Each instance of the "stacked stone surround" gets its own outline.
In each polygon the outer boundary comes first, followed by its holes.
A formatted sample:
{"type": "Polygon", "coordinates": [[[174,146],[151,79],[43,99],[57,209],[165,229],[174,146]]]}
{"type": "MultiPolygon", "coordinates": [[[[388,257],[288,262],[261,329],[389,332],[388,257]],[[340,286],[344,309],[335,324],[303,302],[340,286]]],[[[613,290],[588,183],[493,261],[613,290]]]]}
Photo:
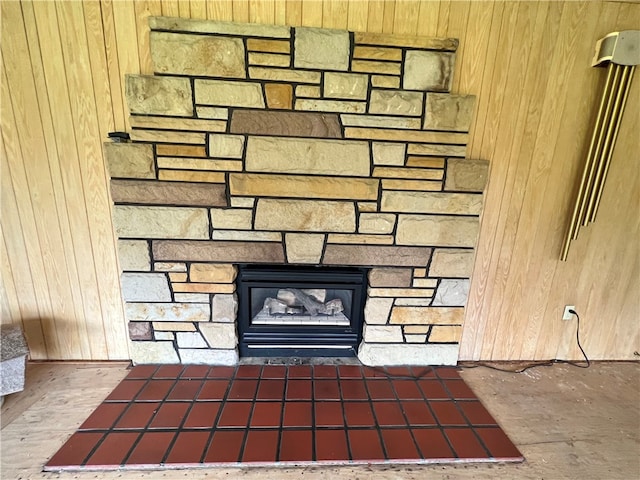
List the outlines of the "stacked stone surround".
{"type": "Polygon", "coordinates": [[[126,94],[131,117],[131,143],[105,143],[122,276],[122,287],[134,363],[237,363],[235,275],[238,263],[255,263],[370,267],[363,339],[358,354],[364,364],[455,364],[457,358],[487,172],[488,162],[464,158],[475,97],[449,94],[458,40],[359,33],[315,28],[271,26],[152,17],[150,39],[155,76],[127,75],[126,94]]]}

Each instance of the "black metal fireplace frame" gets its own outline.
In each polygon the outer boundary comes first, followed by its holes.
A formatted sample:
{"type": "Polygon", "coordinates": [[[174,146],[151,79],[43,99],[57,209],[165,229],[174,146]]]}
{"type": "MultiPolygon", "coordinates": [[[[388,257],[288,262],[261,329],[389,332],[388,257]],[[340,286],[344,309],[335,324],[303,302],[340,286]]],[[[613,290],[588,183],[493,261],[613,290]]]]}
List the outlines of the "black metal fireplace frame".
{"type": "Polygon", "coordinates": [[[358,346],[362,338],[362,328],[367,288],[367,269],[364,268],[242,264],[238,265],[237,288],[239,302],[237,323],[240,357],[350,357],[356,355],[358,346]],[[306,289],[321,288],[352,290],[351,310],[347,316],[350,321],[350,326],[251,325],[251,301],[250,292],[252,288],[279,288],[282,287],[306,289]]]}

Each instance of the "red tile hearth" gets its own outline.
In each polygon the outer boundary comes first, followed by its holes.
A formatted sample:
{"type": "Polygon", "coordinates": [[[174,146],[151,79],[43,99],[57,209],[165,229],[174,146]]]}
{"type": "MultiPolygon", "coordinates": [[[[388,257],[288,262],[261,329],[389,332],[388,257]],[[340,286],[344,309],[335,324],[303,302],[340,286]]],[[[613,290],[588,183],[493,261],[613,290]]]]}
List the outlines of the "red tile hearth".
{"type": "Polygon", "coordinates": [[[183,468],[193,466],[240,465],[282,465],[387,463],[518,462],[524,458],[453,367],[402,367],[374,368],[356,365],[299,365],[295,366],[249,365],[222,367],[162,365],[158,366],[143,365],[132,368],[128,375],[89,417],[44,467],[46,471],[142,468],[183,468]]]}

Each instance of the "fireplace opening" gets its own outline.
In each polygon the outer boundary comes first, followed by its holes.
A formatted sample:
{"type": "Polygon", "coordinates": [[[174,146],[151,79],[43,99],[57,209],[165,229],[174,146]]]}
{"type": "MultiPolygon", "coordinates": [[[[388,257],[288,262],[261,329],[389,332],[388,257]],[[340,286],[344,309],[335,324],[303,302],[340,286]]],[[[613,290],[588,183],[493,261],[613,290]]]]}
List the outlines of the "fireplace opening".
{"type": "Polygon", "coordinates": [[[241,357],[272,356],[314,357],[329,356],[344,357],[356,355],[357,347],[361,340],[364,305],[366,298],[366,286],[367,270],[358,268],[328,267],[306,267],[275,265],[240,265],[237,280],[237,290],[239,299],[238,320],[239,348],[241,357]]]}

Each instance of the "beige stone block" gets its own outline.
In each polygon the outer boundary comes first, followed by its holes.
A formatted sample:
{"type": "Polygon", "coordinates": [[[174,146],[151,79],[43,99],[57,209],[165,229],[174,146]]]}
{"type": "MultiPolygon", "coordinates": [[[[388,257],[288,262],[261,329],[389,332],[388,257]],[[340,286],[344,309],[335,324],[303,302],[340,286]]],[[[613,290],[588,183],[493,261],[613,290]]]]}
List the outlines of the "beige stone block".
{"type": "Polygon", "coordinates": [[[345,138],[357,138],[409,142],[429,142],[442,144],[453,143],[461,144],[466,143],[469,136],[465,133],[438,132],[426,131],[369,128],[349,127],[345,129],[345,138]]]}
{"type": "Polygon", "coordinates": [[[287,259],[287,263],[319,264],[321,258],[324,245],[325,235],[321,234],[306,234],[286,233],[285,239],[287,259]]]}
{"type": "Polygon", "coordinates": [[[422,191],[442,191],[442,181],[402,180],[382,180],[382,186],[383,190],[399,190],[422,191]]]}
{"type": "Polygon", "coordinates": [[[202,33],[256,37],[264,37],[281,38],[286,39],[290,38],[290,27],[286,26],[251,23],[225,22],[220,22],[208,20],[168,17],[149,17],[149,27],[153,30],[202,33]]]}
{"type": "Polygon", "coordinates": [[[414,277],[422,278],[427,276],[427,272],[426,268],[417,268],[415,269],[414,270],[414,277]]]}
{"type": "Polygon", "coordinates": [[[188,293],[178,293],[174,294],[174,298],[175,302],[184,303],[208,303],[210,299],[210,294],[188,293]]]}
{"type": "MultiPolygon", "coordinates": [[[[337,114],[310,112],[301,112],[245,109],[233,111],[230,133],[277,137],[326,138],[332,138],[341,139],[343,135],[339,119],[337,114]]],[[[266,85],[267,97],[269,97],[268,85],[266,85]]],[[[278,84],[268,84],[277,86],[278,84]]]]}
{"type": "Polygon", "coordinates": [[[193,110],[191,84],[188,78],[146,76],[127,74],[125,78],[125,94],[130,113],[159,115],[192,116],[193,110]]]}
{"type": "Polygon", "coordinates": [[[172,342],[164,341],[130,341],[130,349],[131,359],[134,365],[143,364],[179,364],[180,360],[176,352],[172,342]]]}
{"type": "Polygon", "coordinates": [[[213,348],[235,348],[237,344],[237,337],[235,325],[231,323],[208,323],[204,324],[200,324],[200,331],[209,345],[213,348]]]}
{"type": "Polygon", "coordinates": [[[425,335],[418,335],[406,334],[405,337],[407,343],[425,343],[426,341],[427,336],[425,335]]]}
{"type": "Polygon", "coordinates": [[[458,40],[451,38],[438,38],[410,35],[374,33],[354,32],[355,45],[375,45],[397,47],[411,47],[435,50],[444,50],[455,51],[458,46],[458,40]]]}
{"type": "Polygon", "coordinates": [[[186,272],[187,268],[185,263],[177,262],[154,262],[154,271],[165,272],[186,272]]]}
{"type": "Polygon", "coordinates": [[[390,191],[382,191],[381,206],[381,211],[394,212],[425,213],[451,214],[474,215],[479,215],[482,208],[482,194],[476,194],[431,192],[390,191]]]}
{"type": "Polygon", "coordinates": [[[175,339],[175,335],[173,332],[157,331],[158,332],[154,332],[153,336],[156,341],[166,341],[164,340],[172,341],[175,339]]]}
{"type": "Polygon", "coordinates": [[[410,143],[408,146],[408,152],[409,154],[437,156],[456,157],[464,157],[466,154],[466,145],[449,145],[427,144],[420,144],[410,143]]]}
{"type": "Polygon", "coordinates": [[[245,53],[242,39],[230,37],[151,31],[149,37],[151,57],[155,73],[197,76],[208,76],[234,78],[245,78],[245,53]]]}
{"type": "Polygon", "coordinates": [[[269,66],[276,67],[290,67],[291,56],[287,55],[268,53],[248,53],[248,59],[249,65],[269,66]]]}
{"type": "Polygon", "coordinates": [[[388,234],[392,233],[395,226],[396,216],[392,214],[372,213],[362,213],[359,218],[359,226],[358,230],[360,233],[371,234],[388,234]]]}
{"type": "Polygon", "coordinates": [[[155,325],[166,322],[201,322],[210,320],[210,307],[208,302],[203,304],[191,303],[128,303],[125,305],[126,313],[126,318],[130,321],[153,321],[155,325]]]}
{"type": "Polygon", "coordinates": [[[395,167],[374,167],[373,174],[374,177],[396,178],[435,180],[440,180],[443,176],[443,170],[434,170],[413,168],[395,167]]]}
{"type": "Polygon", "coordinates": [[[408,156],[406,165],[409,167],[434,168],[438,168],[442,169],[445,168],[445,159],[440,157],[426,157],[408,156]]]}
{"type": "Polygon", "coordinates": [[[479,219],[475,217],[470,217],[439,215],[399,215],[396,236],[396,240],[399,245],[421,245],[463,247],[474,247],[479,229],[479,219]]]}
{"type": "Polygon", "coordinates": [[[261,172],[303,174],[311,174],[368,177],[370,168],[369,151],[368,142],[356,141],[267,137],[249,137],[247,143],[246,162],[246,170],[250,172],[261,172]]]}
{"type": "Polygon", "coordinates": [[[394,240],[393,235],[360,234],[329,234],[327,241],[328,244],[349,244],[372,245],[392,245],[394,240]]]}
{"type": "Polygon", "coordinates": [[[195,94],[195,101],[199,104],[219,106],[242,107],[264,108],[265,104],[262,92],[261,84],[256,82],[245,82],[218,80],[211,80],[197,79],[194,82],[195,94]]]}
{"type": "Polygon", "coordinates": [[[275,53],[281,53],[286,54],[290,53],[290,42],[283,40],[270,40],[262,39],[248,38],[246,42],[248,51],[260,52],[275,53]]]}
{"type": "Polygon", "coordinates": [[[196,113],[198,118],[209,119],[215,119],[228,120],[228,108],[220,107],[196,106],[196,113]]]}
{"type": "Polygon", "coordinates": [[[411,287],[412,273],[412,268],[374,268],[369,271],[368,279],[370,287],[411,287]]]}
{"type": "Polygon", "coordinates": [[[110,185],[112,200],[116,203],[141,204],[155,205],[214,206],[226,205],[225,188],[221,185],[206,185],[199,183],[178,183],[157,181],[125,180],[112,179],[110,185]]]}
{"type": "Polygon", "coordinates": [[[130,115],[130,123],[133,128],[141,128],[171,130],[192,130],[206,132],[225,132],[227,123],[225,120],[216,120],[170,117],[166,117],[143,115],[130,115]]]}
{"type": "Polygon", "coordinates": [[[437,286],[437,279],[431,278],[414,278],[412,282],[412,286],[416,288],[436,288],[437,286]]]}
{"type": "Polygon", "coordinates": [[[391,90],[372,90],[370,100],[369,113],[376,114],[395,115],[418,116],[422,115],[423,92],[419,92],[391,90]]]}
{"type": "Polygon", "coordinates": [[[192,323],[170,322],[153,322],[153,329],[157,331],[196,331],[195,325],[192,323]]]}
{"type": "Polygon", "coordinates": [[[190,170],[159,170],[158,175],[159,180],[170,181],[193,182],[216,183],[225,183],[225,173],[221,172],[190,171],[190,170]]]}
{"type": "Polygon", "coordinates": [[[211,293],[215,294],[224,293],[235,293],[235,284],[225,284],[203,283],[172,283],[172,288],[174,292],[189,293],[211,293]]]}
{"type": "Polygon", "coordinates": [[[265,241],[268,242],[280,242],[282,239],[282,234],[278,232],[265,232],[242,230],[219,230],[212,232],[212,240],[227,240],[236,241],[259,242],[265,241]]]}
{"type": "Polygon", "coordinates": [[[373,159],[374,165],[391,165],[400,166],[404,165],[406,148],[406,144],[402,143],[372,142],[373,159]]]}
{"type": "Polygon", "coordinates": [[[236,208],[253,208],[255,204],[255,198],[251,197],[231,197],[230,202],[230,206],[236,208]]]}
{"type": "Polygon", "coordinates": [[[327,245],[322,263],[327,265],[380,266],[410,266],[414,267],[427,265],[431,254],[431,248],[419,247],[379,246],[371,245],[367,246],[359,245],[327,245]]]}
{"type": "Polygon", "coordinates": [[[208,346],[204,339],[199,332],[177,332],[176,335],[176,342],[179,349],[192,348],[207,348],[208,346]]]}
{"type": "Polygon", "coordinates": [[[242,195],[280,197],[285,195],[289,197],[329,199],[341,199],[347,197],[362,200],[376,200],[378,196],[378,187],[379,181],[374,179],[312,176],[256,174],[230,174],[229,179],[229,187],[232,195],[242,195]]]}
{"type": "Polygon", "coordinates": [[[461,339],[462,333],[462,325],[452,325],[442,326],[434,325],[431,330],[429,337],[429,343],[459,343],[461,339]]]}
{"type": "Polygon", "coordinates": [[[471,277],[474,261],[474,251],[465,249],[435,249],[433,255],[432,261],[429,268],[429,275],[435,277],[466,278],[471,277]]]}
{"type": "Polygon", "coordinates": [[[460,307],[401,307],[397,306],[392,309],[390,321],[391,324],[434,325],[462,324],[464,316],[464,308],[460,307]]]}
{"type": "Polygon", "coordinates": [[[351,66],[351,70],[355,72],[362,72],[376,74],[397,75],[401,75],[401,63],[397,62],[388,62],[369,60],[357,60],[353,59],[351,66]]]}
{"type": "Polygon", "coordinates": [[[130,135],[131,140],[139,142],[172,143],[199,144],[204,145],[206,137],[206,133],[155,130],[133,129],[131,130],[130,135]]]}
{"type": "Polygon", "coordinates": [[[293,96],[292,87],[290,84],[279,84],[269,83],[265,85],[265,94],[268,108],[273,109],[292,109],[293,96]]]}
{"type": "Polygon", "coordinates": [[[365,304],[364,313],[364,317],[366,324],[385,324],[388,322],[389,316],[393,303],[393,298],[374,298],[368,297],[365,304]]]}
{"type": "Polygon", "coordinates": [[[427,307],[431,305],[432,301],[432,297],[427,297],[423,298],[396,298],[393,305],[400,306],[412,306],[427,307]]]}
{"type": "Polygon", "coordinates": [[[403,88],[413,90],[444,91],[446,92],[450,91],[453,78],[453,70],[455,62],[455,53],[427,51],[410,50],[406,52],[404,73],[403,80],[403,88]]]}
{"type": "Polygon", "coordinates": [[[402,50],[398,48],[388,48],[372,46],[373,47],[365,46],[355,46],[353,57],[359,59],[387,60],[392,61],[402,61],[402,50]]]}
{"type": "Polygon", "coordinates": [[[207,210],[202,208],[130,206],[116,205],[113,210],[113,222],[117,236],[121,238],[163,238],[206,239],[209,235],[209,224],[207,210]]]}
{"type": "Polygon", "coordinates": [[[321,80],[321,73],[319,72],[301,70],[263,67],[249,67],[249,75],[251,79],[263,80],[267,80],[287,82],[304,83],[319,84],[321,80]]]}
{"type": "Polygon", "coordinates": [[[236,267],[231,264],[194,263],[191,263],[189,270],[190,278],[192,282],[212,283],[234,283],[236,276],[236,267]]]}
{"type": "Polygon", "coordinates": [[[324,98],[330,98],[353,99],[360,100],[366,100],[367,96],[368,79],[368,75],[330,72],[325,72],[324,77],[324,98]]]}
{"type": "Polygon", "coordinates": [[[223,160],[208,158],[199,159],[172,157],[160,157],[156,160],[159,169],[197,170],[220,171],[241,171],[244,163],[240,160],[223,160]]]}
{"type": "Polygon", "coordinates": [[[284,258],[282,244],[277,242],[227,241],[195,241],[159,240],[153,242],[152,248],[154,260],[163,261],[215,262],[223,263],[284,263],[284,258]]]}
{"type": "Polygon", "coordinates": [[[415,297],[424,298],[429,298],[433,296],[434,290],[432,289],[404,288],[369,288],[369,295],[373,297],[400,297],[417,298],[415,297]]]}
{"type": "Polygon", "coordinates": [[[296,97],[320,98],[321,94],[320,86],[304,85],[298,85],[295,90],[296,97]]]}
{"type": "Polygon", "coordinates": [[[475,96],[471,95],[454,95],[438,93],[428,93],[426,97],[425,112],[425,117],[423,128],[427,130],[438,130],[459,131],[468,132],[470,127],[474,111],[475,101],[475,96]]]}
{"type": "Polygon", "coordinates": [[[347,71],[349,67],[350,45],[349,33],[347,31],[305,27],[297,27],[295,30],[295,53],[294,64],[296,68],[306,68],[326,70],[347,71]]]}
{"type": "Polygon", "coordinates": [[[445,184],[445,190],[469,191],[480,192],[484,190],[488,177],[489,163],[484,160],[460,159],[448,159],[447,178],[445,184]]]}
{"type": "Polygon", "coordinates": [[[187,280],[187,274],[182,272],[171,272],[168,274],[170,282],[186,282],[187,280]]]}
{"type": "Polygon", "coordinates": [[[245,138],[241,135],[215,134],[209,134],[209,154],[211,157],[234,158],[242,158],[245,138]]]}
{"type": "Polygon", "coordinates": [[[358,201],[357,206],[359,212],[376,212],[377,210],[377,203],[375,202],[359,202],[358,201]]]}
{"type": "Polygon", "coordinates": [[[256,207],[255,228],[259,230],[326,232],[355,232],[355,210],[353,202],[331,201],[289,200],[259,199],[256,207]]]}
{"type": "MultiPolygon", "coordinates": [[[[206,150],[204,146],[194,145],[184,145],[164,144],[156,145],[156,154],[160,157],[206,157],[206,150]]],[[[134,146],[138,144],[130,144],[134,146]]]]}
{"type": "Polygon", "coordinates": [[[151,145],[144,144],[122,143],[103,143],[103,149],[110,177],[136,178],[151,179],[155,177],[153,150],[151,145]]]}
{"type": "Polygon", "coordinates": [[[371,75],[371,83],[372,87],[377,88],[393,88],[397,89],[400,88],[400,76],[380,75],[371,75]]]}
{"type": "Polygon", "coordinates": [[[429,332],[430,326],[408,325],[403,327],[403,330],[405,334],[426,334],[429,332]]]}
{"type": "Polygon", "coordinates": [[[250,230],[252,226],[252,210],[248,209],[226,208],[212,208],[210,211],[212,225],[214,229],[225,229],[246,230],[250,230]]]}
{"type": "Polygon", "coordinates": [[[400,343],[404,342],[401,327],[388,325],[373,325],[365,324],[363,328],[363,338],[365,342],[378,343],[400,343]]]}
{"type": "Polygon", "coordinates": [[[392,344],[372,343],[362,342],[358,350],[358,359],[365,365],[372,366],[415,365],[419,366],[430,365],[456,365],[458,361],[459,346],[454,344],[411,344],[407,343],[399,344],[392,344]]]}
{"type": "Polygon", "coordinates": [[[398,117],[386,115],[363,115],[341,114],[342,125],[349,126],[369,127],[380,128],[411,129],[420,129],[420,118],[398,117]]]}
{"type": "Polygon", "coordinates": [[[118,240],[117,243],[118,257],[121,269],[124,271],[151,271],[151,264],[149,246],[148,242],[143,240],[118,240]]]}
{"type": "Polygon", "coordinates": [[[212,322],[234,323],[237,317],[238,304],[237,295],[233,294],[217,294],[213,296],[211,301],[212,317],[212,322]]]}
{"type": "Polygon", "coordinates": [[[295,109],[305,111],[320,111],[327,112],[350,113],[364,113],[366,109],[366,102],[350,101],[326,100],[303,99],[297,98],[295,104],[295,109]]]}

